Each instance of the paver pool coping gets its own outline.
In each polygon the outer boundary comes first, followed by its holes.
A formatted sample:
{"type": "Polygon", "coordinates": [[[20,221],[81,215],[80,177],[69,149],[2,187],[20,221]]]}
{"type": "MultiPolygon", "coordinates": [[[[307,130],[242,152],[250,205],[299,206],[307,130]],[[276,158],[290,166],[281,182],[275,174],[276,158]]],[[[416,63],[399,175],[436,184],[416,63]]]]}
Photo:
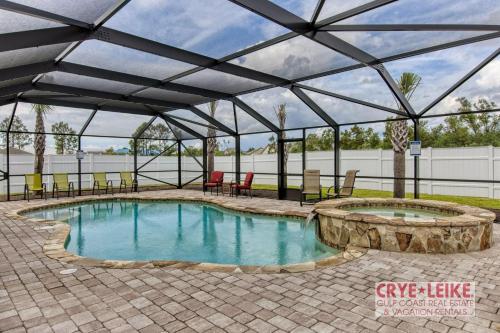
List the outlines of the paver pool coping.
{"type": "Polygon", "coordinates": [[[355,247],[349,247],[332,256],[313,261],[284,265],[274,265],[252,266],[168,260],[132,261],[98,259],[80,256],[66,251],[65,245],[70,234],[71,226],[63,221],[32,218],[22,215],[29,212],[58,207],[62,207],[75,204],[89,203],[97,201],[118,201],[123,200],[146,201],[181,201],[213,204],[223,208],[240,212],[265,215],[300,218],[305,218],[308,213],[298,210],[264,209],[253,206],[243,205],[237,200],[228,200],[224,197],[186,196],[175,195],[171,196],[146,196],[138,194],[119,195],[71,199],[42,203],[32,206],[11,211],[7,215],[10,219],[34,222],[53,227],[53,231],[43,245],[43,250],[47,257],[66,263],[84,266],[107,268],[150,268],[167,267],[229,273],[294,273],[314,270],[320,268],[342,264],[360,257],[366,253],[366,249],[355,247]]]}

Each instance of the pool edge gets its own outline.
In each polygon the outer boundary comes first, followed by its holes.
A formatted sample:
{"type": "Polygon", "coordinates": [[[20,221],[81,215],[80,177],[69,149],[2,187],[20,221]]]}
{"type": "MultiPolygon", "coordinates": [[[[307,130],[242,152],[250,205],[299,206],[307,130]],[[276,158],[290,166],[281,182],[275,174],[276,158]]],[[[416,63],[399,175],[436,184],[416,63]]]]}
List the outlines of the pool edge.
{"type": "Polygon", "coordinates": [[[259,274],[264,273],[299,273],[342,264],[357,259],[366,253],[367,249],[355,247],[349,247],[332,256],[313,261],[283,265],[270,265],[254,266],[168,260],[131,261],[98,259],[76,255],[65,250],[65,246],[70,234],[71,227],[65,221],[30,218],[21,214],[37,210],[98,201],[130,200],[147,201],[176,201],[204,203],[213,204],[225,209],[233,210],[239,212],[272,216],[303,218],[308,214],[297,210],[271,210],[245,206],[232,202],[225,201],[223,197],[187,197],[183,196],[161,197],[148,197],[126,194],[124,195],[102,196],[72,199],[63,199],[57,202],[47,202],[11,211],[6,215],[15,220],[27,221],[53,227],[53,231],[45,241],[43,247],[43,252],[48,257],[69,264],[81,266],[118,269],[157,268],[163,267],[214,272],[259,274]]]}

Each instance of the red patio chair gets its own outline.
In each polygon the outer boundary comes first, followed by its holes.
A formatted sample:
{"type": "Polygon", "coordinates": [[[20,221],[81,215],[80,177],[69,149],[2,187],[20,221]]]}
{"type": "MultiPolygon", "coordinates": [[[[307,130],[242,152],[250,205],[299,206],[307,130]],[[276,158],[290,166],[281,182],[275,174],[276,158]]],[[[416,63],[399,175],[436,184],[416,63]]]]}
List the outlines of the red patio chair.
{"type": "Polygon", "coordinates": [[[235,192],[237,197],[238,193],[242,190],[245,190],[247,196],[249,195],[251,199],[252,197],[252,188],[251,188],[254,176],[254,172],[247,172],[245,179],[243,183],[244,184],[235,183],[231,183],[231,194],[232,196],[235,192]]]}
{"type": "Polygon", "coordinates": [[[223,180],[224,176],[224,172],[220,171],[213,171],[211,174],[209,182],[205,183],[203,187],[204,195],[207,188],[210,188],[211,194],[213,193],[213,188],[216,188],[216,192],[218,196],[219,188],[221,188],[221,192],[223,195],[222,188],[223,180]]]}

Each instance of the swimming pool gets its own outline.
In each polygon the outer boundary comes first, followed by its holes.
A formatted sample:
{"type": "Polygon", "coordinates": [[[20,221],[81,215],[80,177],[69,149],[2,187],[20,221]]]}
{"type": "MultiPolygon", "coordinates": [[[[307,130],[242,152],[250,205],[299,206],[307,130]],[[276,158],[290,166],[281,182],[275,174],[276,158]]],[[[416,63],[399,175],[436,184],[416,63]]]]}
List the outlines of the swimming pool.
{"type": "Polygon", "coordinates": [[[306,228],[303,219],[249,214],[228,210],[209,204],[191,202],[118,200],[120,201],[98,201],[35,211],[24,214],[26,217],[67,221],[72,228],[65,248],[68,252],[81,256],[99,259],[124,260],[169,260],[244,265],[283,265],[317,260],[335,255],[339,251],[329,247],[317,240],[315,223],[310,223],[306,228]]]}

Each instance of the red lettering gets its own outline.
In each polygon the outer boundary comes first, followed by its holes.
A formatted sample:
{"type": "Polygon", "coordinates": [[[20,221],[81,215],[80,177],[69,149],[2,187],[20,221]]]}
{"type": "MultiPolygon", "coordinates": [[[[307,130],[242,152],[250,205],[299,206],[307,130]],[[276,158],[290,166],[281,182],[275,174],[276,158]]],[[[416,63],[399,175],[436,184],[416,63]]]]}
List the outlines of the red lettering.
{"type": "MultiPolygon", "coordinates": [[[[451,289],[451,293],[450,297],[454,298],[456,297],[458,297],[456,298],[461,297],[459,290],[460,284],[455,284],[457,285],[452,285],[451,289]]],[[[465,285],[464,286],[465,288],[465,285]]]]}
{"type": "Polygon", "coordinates": [[[391,297],[395,298],[396,297],[394,292],[396,288],[397,287],[393,284],[389,284],[388,286],[387,284],[387,291],[386,295],[387,297],[391,297]]]}
{"type": "Polygon", "coordinates": [[[417,294],[417,292],[416,283],[411,283],[409,287],[409,297],[412,298],[416,298],[417,294]]]}
{"type": "Polygon", "coordinates": [[[472,296],[470,292],[471,291],[470,288],[470,283],[463,283],[463,288],[462,297],[467,298],[471,298],[472,296]]]}
{"type": "Polygon", "coordinates": [[[399,283],[397,284],[399,291],[399,297],[405,297],[405,290],[407,286],[407,283],[399,283]]]}
{"type": "Polygon", "coordinates": [[[386,285],[385,283],[382,283],[378,284],[376,288],[376,292],[379,297],[385,297],[385,296],[382,292],[382,287],[383,289],[386,285]]]}
{"type": "Polygon", "coordinates": [[[436,287],[435,285],[436,291],[436,297],[439,298],[443,298],[444,296],[443,292],[444,290],[444,284],[442,283],[436,283],[436,287]]]}
{"type": "Polygon", "coordinates": [[[427,283],[427,289],[428,297],[430,298],[434,298],[437,297],[433,294],[432,285],[431,283],[427,283]]]}

